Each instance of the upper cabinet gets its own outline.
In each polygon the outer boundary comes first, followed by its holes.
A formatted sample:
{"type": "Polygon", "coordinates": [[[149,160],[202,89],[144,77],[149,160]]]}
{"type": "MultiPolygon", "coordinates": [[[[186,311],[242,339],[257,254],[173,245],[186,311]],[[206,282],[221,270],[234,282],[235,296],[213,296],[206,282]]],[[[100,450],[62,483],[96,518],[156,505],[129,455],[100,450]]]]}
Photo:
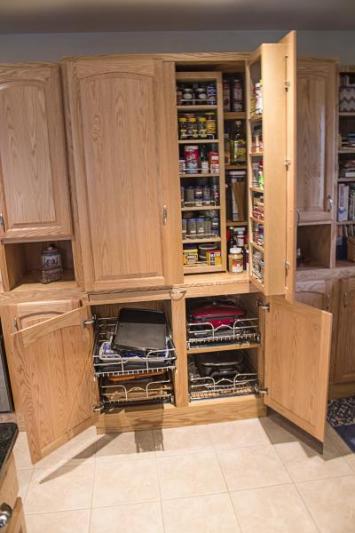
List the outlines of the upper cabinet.
{"type": "Polygon", "coordinates": [[[0,66],[0,237],[4,240],[25,240],[41,238],[68,237],[71,233],[70,204],[68,186],[65,139],[60,75],[58,66],[47,64],[28,65],[0,66]]]}
{"type": "Polygon", "coordinates": [[[182,281],[182,270],[181,222],[179,218],[180,191],[176,173],[179,164],[176,149],[177,135],[174,111],[175,107],[175,64],[154,59],[133,59],[118,57],[69,60],[63,63],[67,101],[68,123],[70,132],[71,166],[83,260],[85,287],[89,290],[114,289],[164,285],[182,281]]]}
{"type": "Polygon", "coordinates": [[[299,222],[320,222],[333,220],[335,212],[333,184],[336,173],[336,134],[337,86],[337,70],[335,61],[306,59],[298,61],[297,72],[297,102],[298,124],[297,134],[298,140],[298,170],[297,205],[299,217],[299,222]]]}
{"type": "Polygon", "coordinates": [[[247,67],[248,134],[249,216],[250,256],[250,272],[252,281],[264,295],[284,295],[291,300],[293,299],[295,281],[295,182],[296,160],[296,44],[295,33],[291,32],[278,43],[272,44],[263,44],[252,55],[247,67]],[[254,231],[255,224],[263,226],[263,244],[255,242],[254,231]]]}

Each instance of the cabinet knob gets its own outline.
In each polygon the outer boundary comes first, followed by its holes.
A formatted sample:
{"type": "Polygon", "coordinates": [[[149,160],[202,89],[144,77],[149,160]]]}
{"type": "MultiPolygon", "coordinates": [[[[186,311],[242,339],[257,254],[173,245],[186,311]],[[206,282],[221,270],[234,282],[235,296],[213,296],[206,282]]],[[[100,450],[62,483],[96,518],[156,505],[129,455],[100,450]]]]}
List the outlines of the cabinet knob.
{"type": "Polygon", "coordinates": [[[12,515],[12,509],[8,504],[4,503],[0,506],[0,528],[3,528],[7,526],[9,522],[12,515]]]}
{"type": "Polygon", "coordinates": [[[333,203],[334,203],[332,198],[330,194],[328,194],[327,197],[327,211],[330,212],[332,211],[333,207],[333,203]]]}

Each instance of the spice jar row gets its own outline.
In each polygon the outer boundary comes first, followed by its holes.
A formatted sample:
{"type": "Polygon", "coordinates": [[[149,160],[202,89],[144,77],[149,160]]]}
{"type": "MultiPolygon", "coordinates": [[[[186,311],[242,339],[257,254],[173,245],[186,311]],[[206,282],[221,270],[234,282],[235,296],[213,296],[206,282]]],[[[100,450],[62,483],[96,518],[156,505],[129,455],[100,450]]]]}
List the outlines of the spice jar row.
{"type": "Polygon", "coordinates": [[[178,106],[183,105],[217,105],[217,95],[216,82],[214,81],[207,82],[179,83],[178,82],[176,90],[176,98],[178,106]]]}
{"type": "Polygon", "coordinates": [[[207,243],[205,244],[200,244],[199,246],[192,244],[185,245],[183,251],[183,264],[186,266],[196,266],[200,264],[205,264],[209,266],[221,266],[222,262],[221,250],[218,244],[212,243],[207,243]]]}
{"type": "Polygon", "coordinates": [[[214,112],[212,112],[202,114],[190,113],[178,116],[178,128],[180,140],[199,139],[206,139],[213,140],[217,138],[217,124],[216,115],[214,112]]]}
{"type": "Polygon", "coordinates": [[[218,174],[220,170],[219,157],[218,151],[214,149],[214,143],[211,148],[204,145],[186,145],[179,160],[179,174],[206,174],[210,173],[213,174],[218,174]]]}
{"type": "Polygon", "coordinates": [[[264,244],[264,225],[259,223],[253,223],[253,242],[261,246],[265,245],[264,244]]]}
{"type": "Polygon", "coordinates": [[[252,85],[250,100],[250,110],[251,116],[257,116],[262,114],[263,112],[263,103],[262,84],[262,80],[260,80],[260,81],[252,85]]]}
{"type": "Polygon", "coordinates": [[[229,112],[231,111],[236,112],[242,112],[244,109],[244,94],[242,81],[241,77],[235,77],[223,79],[223,99],[224,111],[229,112]]]}
{"type": "Polygon", "coordinates": [[[197,239],[215,237],[220,237],[220,222],[218,212],[213,211],[199,213],[197,216],[193,213],[184,213],[182,220],[182,239],[197,239]]]}
{"type": "Polygon", "coordinates": [[[181,206],[184,207],[219,206],[220,196],[219,187],[218,183],[217,178],[212,178],[210,183],[204,183],[192,185],[187,186],[181,185],[180,189],[181,193],[181,206]]]}
{"type": "Polygon", "coordinates": [[[262,252],[258,251],[259,250],[255,250],[253,251],[252,260],[252,269],[253,275],[263,283],[264,279],[264,260],[262,252]]]}
{"type": "Polygon", "coordinates": [[[264,178],[263,167],[263,163],[262,159],[257,161],[252,162],[252,186],[257,188],[264,189],[264,178]]]}
{"type": "Polygon", "coordinates": [[[264,195],[255,193],[253,194],[252,205],[252,211],[253,217],[259,220],[263,220],[264,218],[264,195]]]}

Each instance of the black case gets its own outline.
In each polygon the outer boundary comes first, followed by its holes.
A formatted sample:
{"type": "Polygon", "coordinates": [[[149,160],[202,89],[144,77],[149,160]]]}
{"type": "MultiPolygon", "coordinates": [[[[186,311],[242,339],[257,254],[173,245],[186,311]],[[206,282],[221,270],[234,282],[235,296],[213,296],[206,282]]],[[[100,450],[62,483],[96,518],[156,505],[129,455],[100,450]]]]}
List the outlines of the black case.
{"type": "Polygon", "coordinates": [[[112,343],[112,349],[119,351],[128,351],[143,355],[152,350],[165,350],[167,347],[167,324],[165,316],[163,312],[141,309],[122,308],[120,312],[114,337],[112,343]]]}

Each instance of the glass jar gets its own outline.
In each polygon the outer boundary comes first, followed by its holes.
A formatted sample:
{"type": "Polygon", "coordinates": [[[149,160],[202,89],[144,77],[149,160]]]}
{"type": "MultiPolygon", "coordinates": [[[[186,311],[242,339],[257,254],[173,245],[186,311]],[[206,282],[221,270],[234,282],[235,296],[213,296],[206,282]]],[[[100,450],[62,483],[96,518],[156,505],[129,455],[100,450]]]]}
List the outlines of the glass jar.
{"type": "Polygon", "coordinates": [[[232,273],[239,273],[243,272],[243,256],[241,248],[237,247],[232,247],[229,252],[228,258],[228,262],[229,270],[232,273]]]}

